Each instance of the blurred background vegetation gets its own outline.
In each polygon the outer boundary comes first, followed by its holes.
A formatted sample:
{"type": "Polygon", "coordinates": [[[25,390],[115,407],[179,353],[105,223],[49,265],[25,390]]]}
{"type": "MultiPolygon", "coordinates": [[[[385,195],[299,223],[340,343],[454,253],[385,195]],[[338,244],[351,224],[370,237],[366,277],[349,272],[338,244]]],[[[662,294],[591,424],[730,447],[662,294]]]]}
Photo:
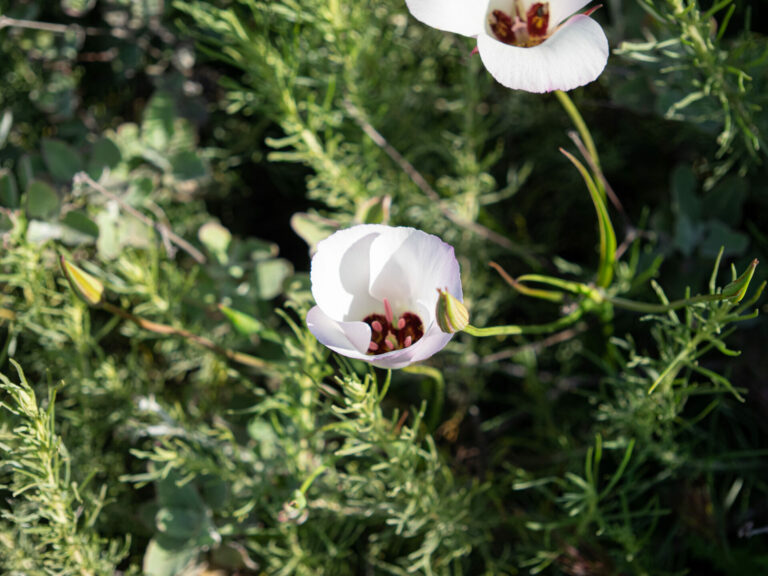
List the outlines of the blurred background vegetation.
{"type": "MultiPolygon", "coordinates": [[[[508,91],[495,83],[472,54],[472,40],[429,29],[410,17],[403,1],[258,0],[0,0],[0,566],[5,574],[308,574],[760,574],[768,572],[767,331],[759,290],[767,274],[761,265],[744,301],[700,304],[668,313],[645,315],[570,297],[556,304],[516,293],[488,263],[494,260],[513,276],[536,272],[579,282],[594,282],[598,259],[596,217],[584,181],[558,148],[578,154],[569,119],[554,96],[508,91]],[[361,221],[413,226],[440,236],[456,248],[473,325],[545,324],[579,311],[572,324],[544,335],[483,340],[461,335],[418,370],[386,373],[330,355],[305,329],[304,316],[312,303],[307,274],[311,247],[335,230],[361,221]],[[62,255],[104,283],[108,303],[153,324],[142,325],[77,299],[59,266],[62,255]],[[199,345],[198,336],[252,359],[245,363],[199,345]]],[[[594,136],[605,178],[620,201],[609,206],[620,247],[610,294],[654,303],[706,292],[722,246],[721,268],[712,286],[724,286],[756,258],[768,263],[768,175],[766,168],[768,57],[766,5],[745,0],[609,0],[596,15],[609,36],[613,55],[598,82],[570,93],[594,136]]]]}

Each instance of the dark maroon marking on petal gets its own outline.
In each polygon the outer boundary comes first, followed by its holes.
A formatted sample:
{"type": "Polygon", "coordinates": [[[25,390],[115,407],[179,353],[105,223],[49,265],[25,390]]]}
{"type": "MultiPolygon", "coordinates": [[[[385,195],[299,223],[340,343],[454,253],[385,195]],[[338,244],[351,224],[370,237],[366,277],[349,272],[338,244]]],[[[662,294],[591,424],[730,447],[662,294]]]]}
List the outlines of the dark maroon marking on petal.
{"type": "Polygon", "coordinates": [[[493,33],[498,40],[504,43],[514,45],[515,43],[515,35],[513,31],[513,18],[500,10],[494,10],[491,15],[490,26],[493,33]]]}
{"type": "Polygon", "coordinates": [[[405,311],[395,323],[392,310],[389,302],[385,300],[384,305],[386,315],[378,314],[370,314],[362,320],[371,327],[371,340],[366,353],[373,355],[380,355],[395,350],[409,347],[417,342],[424,334],[423,323],[417,314],[405,311]],[[392,318],[391,322],[388,317],[392,318]]]}
{"type": "Polygon", "coordinates": [[[384,348],[384,342],[391,331],[391,325],[387,320],[385,316],[380,314],[371,314],[362,320],[370,326],[372,330],[371,337],[371,342],[367,351],[370,354],[381,354],[387,352],[384,348]]]}
{"type": "Polygon", "coordinates": [[[526,15],[528,34],[532,37],[542,37],[546,36],[549,24],[549,3],[536,3],[531,6],[526,15]]]}
{"type": "Polygon", "coordinates": [[[397,330],[397,340],[400,347],[403,348],[408,347],[420,340],[424,333],[424,329],[423,324],[419,316],[410,312],[405,312],[401,317],[398,326],[404,319],[404,327],[397,330]]]}

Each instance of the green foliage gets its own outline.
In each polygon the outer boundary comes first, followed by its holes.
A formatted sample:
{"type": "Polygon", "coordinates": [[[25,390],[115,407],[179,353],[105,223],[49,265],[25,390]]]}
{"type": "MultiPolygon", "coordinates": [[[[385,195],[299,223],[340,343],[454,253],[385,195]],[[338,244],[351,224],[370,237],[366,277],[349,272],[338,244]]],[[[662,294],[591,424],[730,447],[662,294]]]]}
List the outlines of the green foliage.
{"type": "Polygon", "coordinates": [[[721,175],[735,163],[749,158],[758,162],[766,155],[763,129],[759,123],[759,112],[764,103],[763,91],[764,49],[758,36],[749,34],[749,30],[735,42],[727,42],[725,35],[731,21],[737,4],[732,0],[716,2],[705,12],[696,0],[639,0],[639,4],[654,18],[656,27],[651,32],[647,42],[625,42],[618,52],[635,61],[650,63],[663,72],[664,91],[659,97],[658,103],[666,118],[691,121],[704,126],[714,124],[720,132],[717,137],[718,150],[715,157],[727,159],[717,171],[721,175]]]}
{"type": "Polygon", "coordinates": [[[46,406],[41,406],[18,364],[13,363],[20,381],[16,383],[0,373],[0,388],[5,396],[0,408],[16,417],[5,424],[0,432],[3,470],[11,477],[7,487],[11,494],[12,510],[3,512],[4,527],[0,533],[0,561],[9,573],[44,575],[49,573],[100,575],[113,574],[119,560],[126,556],[127,550],[118,540],[111,541],[99,536],[94,527],[107,495],[104,487],[95,493],[89,485],[90,476],[72,478],[70,452],[55,431],[55,388],[50,388],[46,406]]]}
{"type": "Polygon", "coordinates": [[[629,38],[598,82],[560,98],[506,91],[492,82],[466,40],[427,28],[410,16],[403,2],[209,0],[169,3],[141,0],[2,3],[0,145],[0,572],[11,574],[142,574],[161,576],[200,572],[289,575],[418,574],[759,574],[765,572],[765,437],[763,265],[767,257],[764,159],[764,38],[739,23],[732,2],[715,3],[708,12],[694,2],[640,0],[597,13],[611,38],[629,38]],[[359,222],[414,226],[438,234],[456,248],[471,325],[428,362],[389,374],[333,354],[310,335],[304,320],[312,305],[308,253],[334,230],[359,222]],[[722,259],[731,259],[732,279],[717,273],[722,259]]]}

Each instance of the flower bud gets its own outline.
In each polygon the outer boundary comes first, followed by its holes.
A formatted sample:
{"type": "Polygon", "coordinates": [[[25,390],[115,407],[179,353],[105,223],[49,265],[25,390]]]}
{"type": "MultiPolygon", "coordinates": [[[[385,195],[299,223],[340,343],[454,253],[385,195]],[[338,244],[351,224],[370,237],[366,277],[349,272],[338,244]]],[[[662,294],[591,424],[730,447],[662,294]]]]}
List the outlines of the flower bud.
{"type": "Polygon", "coordinates": [[[741,301],[745,296],[759,261],[755,258],[744,273],[733,281],[724,287],[722,293],[724,297],[737,303],[741,301]]]}
{"type": "Polygon", "coordinates": [[[436,320],[441,330],[445,333],[452,334],[463,330],[469,323],[469,314],[466,307],[446,289],[437,289],[440,295],[436,307],[436,320]]]}
{"type": "Polygon", "coordinates": [[[70,285],[78,297],[91,306],[98,306],[102,303],[104,296],[104,284],[96,278],[75,265],[69,262],[62,256],[60,260],[61,266],[70,285]]]}

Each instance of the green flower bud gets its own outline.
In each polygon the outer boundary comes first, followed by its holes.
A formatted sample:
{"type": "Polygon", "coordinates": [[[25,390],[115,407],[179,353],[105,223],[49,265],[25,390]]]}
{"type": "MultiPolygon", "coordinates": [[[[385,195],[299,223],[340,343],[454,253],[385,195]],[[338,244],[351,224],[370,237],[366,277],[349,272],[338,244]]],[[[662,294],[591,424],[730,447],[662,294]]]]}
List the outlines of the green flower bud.
{"type": "Polygon", "coordinates": [[[745,296],[759,261],[755,258],[744,273],[733,281],[724,287],[722,293],[724,297],[737,303],[741,301],[745,296]]]}
{"type": "Polygon", "coordinates": [[[104,296],[104,285],[96,278],[75,265],[69,262],[62,256],[60,260],[61,266],[70,285],[78,297],[91,306],[98,306],[102,303],[104,296]]]}
{"type": "Polygon", "coordinates": [[[437,289],[440,295],[436,307],[436,320],[441,330],[446,333],[451,334],[461,331],[469,325],[469,314],[466,307],[446,289],[437,289]]]}

